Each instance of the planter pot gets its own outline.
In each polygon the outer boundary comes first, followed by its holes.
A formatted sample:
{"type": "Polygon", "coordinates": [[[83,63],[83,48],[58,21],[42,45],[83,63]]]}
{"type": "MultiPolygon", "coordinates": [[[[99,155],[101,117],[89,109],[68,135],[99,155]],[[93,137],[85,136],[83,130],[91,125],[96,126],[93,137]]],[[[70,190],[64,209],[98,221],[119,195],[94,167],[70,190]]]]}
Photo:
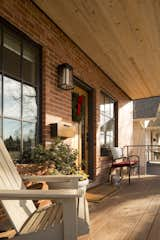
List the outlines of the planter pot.
{"type": "Polygon", "coordinates": [[[84,191],[84,194],[86,192],[88,184],[89,184],[89,180],[87,179],[85,180],[79,181],[78,184],[78,189],[80,189],[84,191]]]}
{"type": "Polygon", "coordinates": [[[20,175],[43,175],[45,174],[47,170],[46,165],[42,164],[34,163],[30,164],[32,163],[28,164],[16,164],[16,167],[20,175]]]}
{"type": "Polygon", "coordinates": [[[87,188],[88,183],[89,185],[89,181],[87,178],[86,180],[80,181],[78,183],[78,190],[79,188],[82,192],[83,193],[81,197],[79,197],[77,205],[78,222],[78,231],[79,235],[81,235],[88,234],[89,232],[90,227],[89,214],[88,202],[87,201],[85,195],[87,188]]]}

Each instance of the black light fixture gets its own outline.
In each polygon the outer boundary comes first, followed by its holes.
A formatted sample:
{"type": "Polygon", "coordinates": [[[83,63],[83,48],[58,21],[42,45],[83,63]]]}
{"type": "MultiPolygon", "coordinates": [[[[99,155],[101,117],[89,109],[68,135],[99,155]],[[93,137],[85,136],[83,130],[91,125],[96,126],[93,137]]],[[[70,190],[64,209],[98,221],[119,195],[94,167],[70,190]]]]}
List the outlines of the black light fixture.
{"type": "Polygon", "coordinates": [[[69,90],[73,89],[74,85],[73,87],[73,70],[72,66],[66,63],[59,65],[58,68],[58,76],[59,74],[58,78],[59,76],[58,83],[58,87],[60,87],[60,88],[65,90],[69,90]]]}

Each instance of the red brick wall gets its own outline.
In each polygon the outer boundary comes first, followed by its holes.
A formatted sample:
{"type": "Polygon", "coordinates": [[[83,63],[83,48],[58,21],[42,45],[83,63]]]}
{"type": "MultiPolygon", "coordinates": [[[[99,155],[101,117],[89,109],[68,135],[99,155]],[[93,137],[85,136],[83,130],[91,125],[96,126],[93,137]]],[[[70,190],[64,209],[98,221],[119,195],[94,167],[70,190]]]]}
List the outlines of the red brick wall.
{"type": "MultiPolygon", "coordinates": [[[[66,62],[73,66],[74,71],[74,75],[95,89],[96,89],[96,122],[95,124],[98,129],[99,115],[99,94],[102,89],[108,92],[121,103],[122,102],[128,102],[129,100],[120,89],[115,86],[113,82],[109,80],[106,76],[72,41],[48,18],[29,0],[0,0],[0,15],[21,31],[28,35],[33,40],[42,46],[42,66],[43,102],[43,126],[42,131],[43,141],[48,141],[50,138],[48,124],[53,115],[54,116],[61,118],[65,121],[71,122],[71,91],[64,91],[57,88],[57,66],[62,63],[66,62]]],[[[99,156],[99,148],[97,143],[97,149],[95,145],[95,151],[98,162],[99,156]]],[[[101,171],[97,168],[97,174],[101,171]]],[[[96,130],[95,132],[95,142],[96,140],[96,130]]],[[[96,165],[100,167],[100,164],[96,165]]]]}

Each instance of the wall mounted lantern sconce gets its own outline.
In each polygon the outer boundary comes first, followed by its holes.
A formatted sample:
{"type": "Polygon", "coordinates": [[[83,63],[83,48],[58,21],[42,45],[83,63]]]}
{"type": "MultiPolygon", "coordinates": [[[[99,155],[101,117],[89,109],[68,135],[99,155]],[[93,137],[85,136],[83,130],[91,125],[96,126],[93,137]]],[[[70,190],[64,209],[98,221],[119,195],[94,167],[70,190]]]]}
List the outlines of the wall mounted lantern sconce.
{"type": "Polygon", "coordinates": [[[73,81],[73,70],[72,66],[66,63],[59,65],[58,68],[58,87],[64,90],[70,90],[74,88],[73,81]]]}

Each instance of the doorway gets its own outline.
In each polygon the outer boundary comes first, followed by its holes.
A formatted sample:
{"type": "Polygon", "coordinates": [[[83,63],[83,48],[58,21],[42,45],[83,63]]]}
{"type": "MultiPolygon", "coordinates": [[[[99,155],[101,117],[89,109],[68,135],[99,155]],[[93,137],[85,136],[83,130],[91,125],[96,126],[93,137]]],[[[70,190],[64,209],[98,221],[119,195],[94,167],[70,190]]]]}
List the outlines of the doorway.
{"type": "Polygon", "coordinates": [[[93,99],[93,89],[91,88],[87,85],[76,79],[75,80],[75,86],[72,93],[72,118],[73,124],[75,127],[75,135],[73,140],[76,147],[78,147],[78,158],[77,162],[78,166],[88,174],[90,179],[93,179],[94,175],[94,157],[93,130],[93,106],[92,108],[93,104],[92,105],[93,99]]]}

